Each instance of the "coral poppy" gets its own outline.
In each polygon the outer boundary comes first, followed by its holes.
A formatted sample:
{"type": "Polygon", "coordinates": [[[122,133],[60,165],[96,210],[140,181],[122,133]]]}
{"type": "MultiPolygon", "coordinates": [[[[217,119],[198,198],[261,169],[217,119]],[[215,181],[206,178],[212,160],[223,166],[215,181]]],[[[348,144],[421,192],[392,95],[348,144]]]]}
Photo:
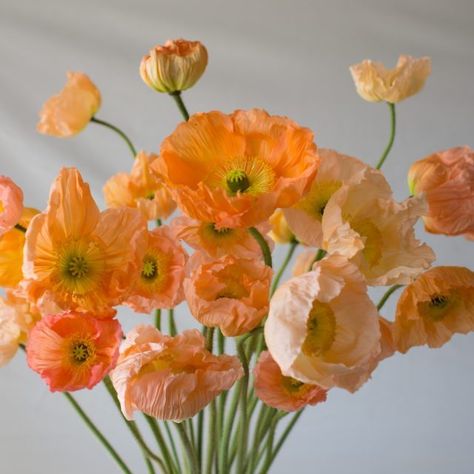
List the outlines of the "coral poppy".
{"type": "Polygon", "coordinates": [[[19,222],[23,209],[23,192],[10,178],[0,175],[0,236],[10,230],[19,222]]]}
{"type": "Polygon", "coordinates": [[[205,47],[200,41],[190,41],[182,39],[169,40],[162,46],[157,46],[151,49],[148,55],[144,56],[140,65],[140,75],[146,85],[159,92],[164,92],[171,93],[188,89],[196,83],[205,71],[208,60],[208,55],[205,47]]]}
{"type": "Polygon", "coordinates": [[[327,391],[317,385],[306,384],[291,377],[284,376],[276,362],[273,359],[268,351],[262,352],[254,369],[254,375],[255,379],[254,384],[256,396],[267,405],[277,409],[289,412],[298,410],[307,405],[315,405],[318,403],[326,401],[327,391]]]}
{"type": "Polygon", "coordinates": [[[163,177],[171,189],[181,210],[189,216],[201,221],[214,223],[217,229],[254,226],[269,218],[276,208],[292,206],[308,189],[311,181],[315,175],[319,162],[311,131],[284,117],[272,116],[262,110],[254,109],[249,111],[239,110],[228,116],[218,111],[196,114],[187,122],[181,124],[162,144],[159,161],[154,167],[163,177]]]}
{"type": "Polygon", "coordinates": [[[469,146],[452,148],[444,151],[435,153],[414,163],[410,168],[408,178],[411,194],[423,193],[428,204],[428,212],[424,217],[425,227],[428,232],[449,235],[463,235],[468,238],[474,239],[474,151],[469,146]]]}
{"type": "Polygon", "coordinates": [[[123,302],[139,312],[147,313],[157,308],[171,308],[180,303],[184,298],[182,286],[185,274],[185,267],[187,256],[183,248],[175,240],[168,227],[163,226],[150,231],[144,230],[140,245],[136,252],[138,260],[136,270],[137,275],[131,287],[129,297],[123,302]]]}
{"type": "Polygon", "coordinates": [[[448,342],[455,333],[465,334],[474,330],[474,273],[465,267],[442,266],[431,269],[424,273],[413,283],[404,290],[397,304],[396,318],[393,328],[394,339],[397,350],[404,353],[412,347],[426,344],[430,347],[437,348],[448,342]]]}
{"type": "Polygon", "coordinates": [[[127,295],[133,277],[136,241],[146,225],[141,215],[137,210],[128,208],[112,209],[100,213],[86,184],[77,170],[63,168],[52,186],[47,211],[32,218],[26,237],[23,271],[26,280],[23,284],[31,299],[35,300],[48,293],[61,308],[88,311],[97,314],[111,315],[110,307],[121,303],[127,295]]]}
{"type": "Polygon", "coordinates": [[[27,358],[29,366],[41,376],[48,385],[51,391],[75,391],[86,387],[90,389],[103,379],[114,366],[117,360],[122,333],[119,321],[112,319],[98,319],[87,313],[64,312],[59,314],[47,316],[37,323],[30,334],[27,346],[27,358]]]}
{"type": "Polygon", "coordinates": [[[147,220],[166,219],[175,210],[176,205],[172,198],[170,193],[163,184],[162,180],[151,170],[151,164],[158,158],[157,155],[139,152],[136,157],[130,174],[124,173],[120,173],[113,176],[107,181],[103,189],[105,200],[108,206],[112,208],[125,207],[130,207],[139,209],[147,220]]]}
{"type": "Polygon", "coordinates": [[[420,216],[425,213],[426,207],[422,198],[409,199],[400,204],[391,199],[381,197],[370,181],[364,181],[359,184],[342,188],[328,203],[322,220],[323,248],[330,253],[338,253],[353,261],[359,268],[370,285],[408,284],[419,274],[429,267],[435,256],[430,247],[417,241],[414,234],[414,225],[420,216]]]}
{"type": "Polygon", "coordinates": [[[203,324],[209,327],[219,327],[225,336],[237,336],[247,332],[258,326],[267,313],[269,300],[269,291],[273,271],[260,260],[252,259],[239,259],[229,255],[216,260],[207,259],[201,254],[196,253],[191,257],[189,266],[190,276],[185,279],[184,286],[185,295],[192,315],[203,324]]]}
{"type": "Polygon", "coordinates": [[[265,338],[269,351],[285,376],[292,377],[304,383],[317,384],[324,388],[340,387],[352,392],[356,390],[369,378],[372,367],[368,364],[380,354],[380,333],[377,309],[369,298],[363,277],[355,266],[341,256],[331,255],[316,263],[312,271],[291,279],[278,288],[271,300],[269,314],[265,327],[265,338]]]}
{"type": "Polygon", "coordinates": [[[392,69],[386,69],[382,63],[376,62],[369,60],[365,60],[358,64],[351,66],[350,69],[358,94],[364,99],[371,102],[385,101],[391,103],[397,103],[419,92],[423,87],[427,78],[431,72],[431,59],[427,57],[417,58],[405,55],[401,55],[398,60],[396,67],[392,69]]]}
{"type": "Polygon", "coordinates": [[[225,355],[216,356],[205,349],[205,340],[198,330],[188,330],[174,337],[165,336],[152,326],[141,325],[130,331],[122,346],[118,364],[111,374],[111,378],[119,399],[124,417],[132,420],[134,411],[138,410],[159,419],[179,421],[193,416],[223,391],[229,389],[244,373],[238,357],[225,355]]]}
{"type": "Polygon", "coordinates": [[[37,126],[38,133],[59,137],[67,137],[75,135],[84,129],[98,110],[101,103],[101,96],[99,91],[87,75],[79,72],[67,72],[67,84],[59,94],[50,98],[44,105],[40,113],[40,121],[37,126]]]}
{"type": "Polygon", "coordinates": [[[337,194],[343,185],[357,184],[363,181],[369,182],[379,197],[390,198],[392,194],[390,186],[381,172],[350,156],[344,155],[329,149],[317,149],[320,157],[320,167],[308,193],[294,206],[283,211],[289,226],[298,240],[306,245],[317,247],[322,247],[322,231],[321,224],[325,210],[333,195],[337,194]]]}

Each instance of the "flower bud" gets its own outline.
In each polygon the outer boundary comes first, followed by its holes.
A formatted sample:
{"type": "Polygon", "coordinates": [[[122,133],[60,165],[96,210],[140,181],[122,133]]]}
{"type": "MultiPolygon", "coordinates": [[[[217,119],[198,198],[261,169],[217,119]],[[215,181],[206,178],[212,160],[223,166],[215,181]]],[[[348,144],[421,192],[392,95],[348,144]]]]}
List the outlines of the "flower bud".
{"type": "Polygon", "coordinates": [[[150,53],[142,59],[140,66],[140,74],[144,82],[151,88],[159,92],[168,93],[172,93],[182,91],[190,88],[199,80],[207,66],[208,58],[207,50],[203,44],[198,41],[190,41],[179,39],[177,40],[169,40],[162,46],[157,46],[150,50],[150,53]]]}

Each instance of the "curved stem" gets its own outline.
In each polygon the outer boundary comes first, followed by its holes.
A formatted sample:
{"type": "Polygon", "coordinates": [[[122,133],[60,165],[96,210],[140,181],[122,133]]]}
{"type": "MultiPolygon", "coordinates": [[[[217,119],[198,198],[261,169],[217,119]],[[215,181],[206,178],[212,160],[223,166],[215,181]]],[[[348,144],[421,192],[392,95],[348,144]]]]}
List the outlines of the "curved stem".
{"type": "Polygon", "coordinates": [[[146,420],[151,430],[154,435],[163,455],[165,463],[166,463],[169,473],[174,473],[178,472],[176,467],[173,463],[170,452],[167,446],[160,428],[155,418],[144,414],[146,420]]]}
{"type": "Polygon", "coordinates": [[[298,241],[294,241],[290,243],[290,246],[284,261],[283,262],[276,276],[272,285],[271,292],[271,296],[275,292],[277,288],[282,276],[288,265],[298,245],[298,241]]]}
{"type": "Polygon", "coordinates": [[[177,91],[169,94],[171,96],[172,96],[176,103],[185,121],[189,120],[189,114],[181,96],[181,91],[177,91]]]}
{"type": "Polygon", "coordinates": [[[128,474],[132,474],[132,473],[123,460],[104,436],[92,421],[83,410],[79,404],[71,394],[67,392],[64,392],[64,395],[71,404],[80,417],[99,440],[118,464],[124,473],[128,474]]]}
{"type": "Polygon", "coordinates": [[[228,467],[229,447],[231,435],[239,400],[239,397],[241,392],[242,380],[240,380],[235,387],[234,392],[229,409],[227,413],[226,419],[221,440],[220,452],[219,459],[220,463],[220,467],[219,472],[228,472],[228,467]]]}
{"type": "Polygon", "coordinates": [[[92,117],[91,122],[99,124],[112,130],[122,137],[121,138],[126,142],[126,143],[130,150],[132,154],[132,155],[134,159],[137,153],[135,148],[132,143],[128,137],[122,130],[110,123],[102,120],[95,117],[92,117]]]}
{"type": "Polygon", "coordinates": [[[308,271],[311,271],[312,267],[314,264],[315,263],[323,258],[327,253],[325,250],[320,248],[317,252],[309,267],[308,271]]]}
{"type": "Polygon", "coordinates": [[[391,103],[387,103],[389,107],[390,113],[390,137],[385,149],[376,166],[376,169],[380,169],[385,161],[390,152],[394,142],[396,130],[396,119],[395,104],[391,103]]]}
{"type": "Polygon", "coordinates": [[[187,454],[190,463],[191,469],[191,474],[198,474],[201,472],[198,460],[196,454],[194,450],[184,427],[182,423],[176,423],[175,421],[175,425],[179,434],[184,448],[187,454]]]}
{"type": "Polygon", "coordinates": [[[240,416],[239,432],[240,440],[239,451],[237,461],[237,472],[242,474],[243,470],[247,451],[248,427],[247,398],[248,385],[249,379],[249,371],[248,362],[242,340],[237,343],[237,350],[244,369],[244,376],[242,380],[241,392],[240,397],[241,401],[240,410],[241,411],[240,416]]]}
{"type": "Polygon", "coordinates": [[[272,267],[272,258],[270,249],[266,241],[260,232],[254,227],[249,227],[249,232],[256,241],[257,243],[260,247],[263,255],[264,261],[267,266],[272,267]]]}
{"type": "Polygon", "coordinates": [[[404,286],[402,285],[393,285],[388,289],[382,297],[377,305],[377,310],[379,310],[383,307],[386,302],[395,291],[404,286]]]}

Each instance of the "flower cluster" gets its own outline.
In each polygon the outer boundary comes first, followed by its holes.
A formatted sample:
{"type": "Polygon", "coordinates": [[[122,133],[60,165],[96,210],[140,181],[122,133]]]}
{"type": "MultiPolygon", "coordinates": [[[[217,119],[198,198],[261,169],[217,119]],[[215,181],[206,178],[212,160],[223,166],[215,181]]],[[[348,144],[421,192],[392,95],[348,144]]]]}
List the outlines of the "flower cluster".
{"type": "MultiPolygon", "coordinates": [[[[474,238],[474,151],[467,146],[436,153],[414,163],[409,172],[410,197],[399,203],[380,169],[389,152],[394,135],[376,167],[335,150],[317,148],[312,131],[286,117],[271,115],[260,109],[197,113],[189,116],[180,93],[194,85],[204,73],[208,58],[206,48],[200,43],[178,40],[153,48],[140,64],[140,77],[151,89],[171,95],[185,118],[154,153],[138,152],[121,129],[95,117],[100,105],[100,91],[84,73],[69,73],[67,87],[45,104],[37,130],[44,134],[65,137],[78,133],[92,122],[118,131],[134,155],[132,169],[110,177],[103,188],[107,209],[100,211],[78,169],[63,167],[52,185],[47,207],[43,212],[23,207],[23,191],[9,178],[0,176],[0,285],[7,289],[5,298],[0,300],[0,365],[9,361],[20,346],[26,347],[28,365],[44,379],[51,391],[69,392],[92,387],[104,380],[128,421],[142,411],[158,434],[154,419],[182,422],[210,407],[210,469],[228,473],[235,460],[238,472],[253,472],[262,460],[259,452],[266,435],[270,440],[284,414],[325,401],[331,389],[340,388],[353,392],[363,386],[383,359],[417,345],[442,346],[456,333],[474,331],[474,273],[467,268],[442,266],[430,268],[436,257],[432,249],[415,236],[414,224],[422,217],[428,232],[474,238]],[[156,321],[134,327],[124,338],[116,311],[122,304],[141,314],[155,312],[156,321]],[[178,332],[173,309],[184,301],[201,329],[178,332]],[[390,294],[404,285],[393,321],[379,314],[390,294]],[[288,256],[275,274],[271,265],[274,245],[289,245],[288,256]],[[296,248],[305,249],[298,255],[291,279],[279,284],[296,248]],[[255,425],[255,445],[248,449],[247,435],[256,406],[261,410],[255,425]],[[369,296],[369,286],[390,286],[377,305],[369,296]],[[226,354],[226,339],[234,338],[238,355],[226,354]],[[169,311],[169,335],[162,329],[163,310],[169,311]],[[238,430],[232,430],[237,406],[242,405],[238,430]],[[235,393],[231,408],[224,410],[228,391],[235,393]],[[232,437],[237,442],[234,454],[229,445],[232,437]]],[[[395,70],[369,60],[350,68],[359,94],[367,100],[388,102],[394,127],[395,104],[421,90],[431,69],[430,59],[401,56],[395,70]]],[[[194,473],[202,462],[191,426],[186,429],[178,425],[194,473]]],[[[165,472],[178,472],[166,445],[160,442],[165,472]]],[[[144,448],[135,423],[130,428],[144,448]]],[[[145,446],[148,459],[161,459],[145,446]]],[[[203,421],[200,417],[196,428],[202,437],[203,421]]],[[[277,454],[270,449],[266,464],[277,454]]]]}

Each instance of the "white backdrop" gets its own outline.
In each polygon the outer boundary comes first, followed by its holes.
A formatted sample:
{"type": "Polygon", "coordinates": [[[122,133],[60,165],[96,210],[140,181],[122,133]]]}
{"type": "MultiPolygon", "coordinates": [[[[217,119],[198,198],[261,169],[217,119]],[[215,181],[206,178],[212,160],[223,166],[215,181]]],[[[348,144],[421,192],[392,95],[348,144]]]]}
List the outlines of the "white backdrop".
{"type": "MultiPolygon", "coordinates": [[[[432,56],[434,70],[423,92],[398,106],[398,134],[393,151],[384,168],[400,200],[407,195],[406,176],[410,163],[434,151],[473,142],[474,66],[474,2],[470,0],[377,0],[341,1],[280,0],[198,1],[0,0],[0,174],[9,175],[24,188],[27,205],[44,208],[50,184],[61,166],[77,166],[93,187],[96,199],[103,205],[101,186],[112,173],[129,170],[131,163],[128,151],[117,135],[94,125],[72,140],[59,140],[35,134],[36,114],[44,100],[64,86],[66,69],[88,72],[103,93],[103,106],[98,116],[116,123],[128,133],[139,148],[157,152],[161,140],[173,130],[180,118],[172,100],[147,89],[138,76],[138,62],[151,46],[171,38],[201,39],[209,49],[209,68],[196,87],[183,95],[191,112],[218,109],[229,112],[236,108],[263,107],[268,111],[289,116],[315,131],[317,145],[334,148],[374,164],[388,138],[388,113],[386,106],[366,103],[356,95],[347,66],[368,57],[393,64],[400,53],[432,56]]],[[[351,474],[471,474],[474,470],[474,406],[474,335],[456,337],[441,350],[415,349],[405,356],[395,356],[382,363],[371,381],[354,395],[332,390],[326,403],[306,411],[272,471],[276,474],[297,473],[351,474]]],[[[10,365],[0,370],[0,473],[5,474],[94,474],[119,472],[112,461],[59,394],[51,395],[37,375],[26,368],[22,353],[10,365]]],[[[120,446],[136,473],[145,472],[140,454],[101,387],[78,394],[79,400],[116,445],[120,446]]],[[[461,239],[426,235],[420,227],[419,235],[438,251],[438,263],[474,266],[473,245],[461,239]]],[[[125,312],[120,316],[126,329],[148,318],[125,312]]],[[[183,307],[178,320],[181,327],[193,324],[183,307]]],[[[384,314],[392,318],[394,305],[387,304],[384,314]]],[[[284,250],[280,249],[276,261],[281,260],[284,250]]]]}

